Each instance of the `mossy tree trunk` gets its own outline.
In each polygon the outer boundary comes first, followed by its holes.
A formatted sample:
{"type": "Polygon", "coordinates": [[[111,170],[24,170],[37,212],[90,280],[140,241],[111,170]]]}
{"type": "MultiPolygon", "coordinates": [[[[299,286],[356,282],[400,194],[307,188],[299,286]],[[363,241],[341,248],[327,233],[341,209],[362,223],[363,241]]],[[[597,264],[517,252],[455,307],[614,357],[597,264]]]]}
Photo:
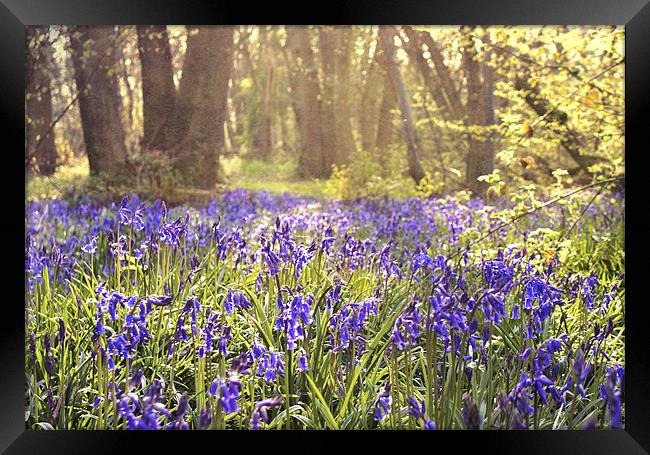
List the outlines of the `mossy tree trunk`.
{"type": "Polygon", "coordinates": [[[70,38],[77,90],[81,91],[78,98],[85,146],[92,176],[102,174],[113,177],[123,175],[127,158],[124,131],[120,116],[121,109],[116,70],[116,48],[117,38],[114,26],[76,26],[71,29],[70,38]]]}

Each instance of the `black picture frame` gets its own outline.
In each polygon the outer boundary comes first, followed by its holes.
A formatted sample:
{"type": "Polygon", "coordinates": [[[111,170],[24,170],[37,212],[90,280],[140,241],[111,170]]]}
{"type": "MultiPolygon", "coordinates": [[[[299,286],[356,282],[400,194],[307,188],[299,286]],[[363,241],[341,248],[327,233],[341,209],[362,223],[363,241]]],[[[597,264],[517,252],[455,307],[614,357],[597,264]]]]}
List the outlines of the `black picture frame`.
{"type": "MultiPolygon", "coordinates": [[[[626,215],[626,347],[626,427],[624,431],[508,431],[452,432],[446,431],[417,433],[424,450],[487,450],[499,453],[590,454],[650,453],[650,363],[644,280],[647,268],[647,245],[642,236],[650,231],[643,215],[645,204],[643,179],[648,107],[650,103],[650,6],[647,0],[473,0],[457,0],[437,4],[423,0],[331,0],[317,4],[269,2],[258,4],[252,2],[181,0],[109,0],[90,2],[86,0],[0,0],[0,99],[3,157],[6,161],[2,192],[5,215],[0,226],[0,242],[8,266],[3,289],[11,289],[10,293],[0,292],[0,416],[0,449],[12,454],[35,453],[131,453],[135,444],[151,453],[164,448],[171,452],[171,444],[180,438],[158,432],[136,435],[124,432],[96,431],[26,431],[24,421],[24,308],[19,303],[24,291],[21,285],[19,258],[24,259],[24,225],[20,225],[20,217],[24,217],[24,206],[12,176],[19,175],[24,143],[24,29],[25,25],[70,24],[454,24],[535,25],[545,24],[626,25],[626,152],[626,215]]],[[[211,451],[225,450],[224,439],[234,444],[234,450],[294,451],[311,450],[323,443],[334,444],[331,432],[293,432],[286,442],[275,442],[277,436],[262,432],[242,434],[237,432],[192,432],[182,438],[187,450],[200,450],[198,444],[207,444],[211,451]]],[[[393,438],[398,450],[416,450],[413,433],[388,432],[345,432],[345,438],[360,436],[366,439],[362,451],[371,450],[367,443],[383,443],[386,436],[393,438]]]]}

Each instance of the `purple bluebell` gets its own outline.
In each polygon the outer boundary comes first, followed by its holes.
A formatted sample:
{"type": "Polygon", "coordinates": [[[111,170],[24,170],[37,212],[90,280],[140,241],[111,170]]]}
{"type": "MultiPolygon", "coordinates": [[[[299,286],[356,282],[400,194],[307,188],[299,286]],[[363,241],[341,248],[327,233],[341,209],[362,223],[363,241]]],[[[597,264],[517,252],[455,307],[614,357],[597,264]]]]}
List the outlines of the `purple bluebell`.
{"type": "Polygon", "coordinates": [[[376,421],[382,421],[385,417],[390,411],[392,400],[390,392],[391,384],[387,383],[381,390],[378,396],[377,401],[374,408],[375,412],[375,417],[374,417],[376,421]]]}
{"type": "Polygon", "coordinates": [[[616,429],[622,428],[621,418],[622,416],[622,410],[621,391],[616,390],[616,385],[619,380],[616,370],[612,369],[611,368],[604,383],[600,387],[600,396],[602,400],[606,402],[611,428],[616,429]]]}
{"type": "Polygon", "coordinates": [[[284,399],[282,395],[279,395],[272,398],[260,401],[255,403],[254,410],[251,420],[251,425],[253,429],[259,429],[261,421],[268,423],[269,418],[268,414],[268,410],[280,407],[283,403],[284,399]]]}
{"type": "Polygon", "coordinates": [[[423,317],[423,315],[417,307],[418,301],[414,298],[396,320],[391,335],[391,342],[398,350],[403,350],[410,346],[414,345],[420,335],[419,323],[423,317]]]}

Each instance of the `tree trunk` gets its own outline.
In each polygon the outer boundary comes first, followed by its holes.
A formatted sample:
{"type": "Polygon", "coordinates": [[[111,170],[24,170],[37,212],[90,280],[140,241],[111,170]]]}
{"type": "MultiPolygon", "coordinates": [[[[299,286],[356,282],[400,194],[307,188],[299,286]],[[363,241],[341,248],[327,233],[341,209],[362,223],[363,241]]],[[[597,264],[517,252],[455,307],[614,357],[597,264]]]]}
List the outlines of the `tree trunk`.
{"type": "Polygon", "coordinates": [[[322,146],[323,159],[326,167],[330,168],[333,164],[337,162],[336,117],[334,110],[335,97],[337,83],[336,76],[336,33],[334,27],[327,25],[318,28],[318,41],[320,52],[322,67],[322,79],[323,83],[321,92],[322,96],[321,101],[321,116],[323,124],[321,128],[323,133],[321,142],[322,146]]]}
{"type": "Polygon", "coordinates": [[[138,46],[141,63],[142,75],[143,116],[144,129],[142,143],[144,149],[165,149],[167,145],[165,138],[165,130],[164,125],[170,117],[174,107],[175,88],[173,80],[173,70],[171,54],[166,26],[137,26],[138,46]]]}
{"type": "MultiPolygon", "coordinates": [[[[292,150],[297,150],[296,154],[299,160],[300,156],[301,142],[300,133],[302,129],[302,122],[299,103],[297,94],[298,94],[297,72],[296,68],[293,64],[293,60],[288,56],[290,41],[286,41],[286,45],[282,47],[282,55],[285,67],[287,68],[287,90],[290,107],[294,114],[295,124],[293,129],[288,125],[286,118],[281,122],[284,138],[288,138],[290,129],[293,134],[291,135],[292,139],[292,150]]],[[[287,34],[287,40],[289,40],[289,34],[287,34]]],[[[299,168],[296,174],[300,174],[299,168]]]]}
{"type": "Polygon", "coordinates": [[[205,75],[205,69],[204,48],[207,42],[205,34],[199,34],[199,29],[195,27],[188,27],[186,50],[178,89],[174,102],[174,109],[169,122],[167,124],[165,134],[168,148],[173,149],[174,155],[178,155],[180,147],[186,140],[194,107],[199,94],[201,84],[205,75]]]}
{"type": "Polygon", "coordinates": [[[120,117],[120,103],[116,71],[116,60],[115,56],[116,38],[114,26],[77,26],[72,29],[70,38],[77,90],[81,91],[78,99],[81,117],[85,146],[92,175],[105,174],[112,177],[123,174],[127,155],[124,139],[124,132],[120,117]]]}
{"type": "Polygon", "coordinates": [[[335,107],[335,93],[337,85],[336,74],[336,38],[334,26],[324,26],[318,28],[319,36],[319,44],[322,67],[322,79],[323,83],[321,107],[322,123],[322,132],[323,132],[321,144],[324,164],[328,168],[337,161],[336,157],[337,151],[335,107]]]}
{"type": "Polygon", "coordinates": [[[352,31],[350,27],[337,27],[335,31],[336,37],[336,57],[335,61],[336,67],[336,76],[337,84],[335,90],[334,104],[335,120],[336,146],[335,163],[339,165],[347,163],[350,156],[356,151],[356,146],[352,130],[349,87],[350,89],[350,65],[351,37],[352,31]]]}
{"type": "Polygon", "coordinates": [[[323,118],[324,122],[323,152],[326,157],[326,164],[334,164],[341,165],[345,163],[356,148],[353,137],[349,104],[349,77],[350,28],[342,27],[324,26],[319,29],[319,42],[321,54],[323,79],[323,118]]]}
{"type": "Polygon", "coordinates": [[[493,80],[492,71],[485,65],[481,65],[476,59],[476,53],[473,38],[467,38],[463,48],[463,66],[467,80],[468,98],[467,102],[468,116],[467,126],[473,129],[469,135],[469,147],[466,159],[466,184],[474,196],[485,197],[488,184],[477,180],[479,176],[489,174],[493,171],[494,152],[491,140],[484,127],[494,123],[494,114],[492,98],[493,86],[493,80]],[[481,72],[483,72],[483,80],[481,80],[481,72]]]}
{"type": "Polygon", "coordinates": [[[393,142],[393,125],[394,115],[393,111],[397,103],[397,99],[393,85],[389,75],[386,71],[383,71],[383,87],[377,122],[377,132],[375,144],[382,157],[385,151],[393,142]]]}
{"type": "Polygon", "coordinates": [[[233,62],[233,26],[206,26],[198,28],[198,33],[191,32],[188,38],[187,51],[183,68],[183,72],[175,105],[173,128],[175,162],[176,168],[186,179],[188,185],[207,189],[212,188],[219,179],[219,158],[225,143],[224,123],[226,119],[228,88],[233,62]]]}
{"type": "Polygon", "coordinates": [[[418,140],[414,126],[410,103],[405,84],[402,78],[397,59],[395,46],[393,41],[395,34],[395,28],[382,26],[379,28],[380,42],[383,53],[381,60],[386,67],[392,84],[397,96],[399,103],[407,146],[407,159],[409,167],[409,174],[417,185],[425,176],[424,172],[418,158],[419,152],[418,140]]]}
{"type": "Polygon", "coordinates": [[[380,111],[380,105],[386,93],[382,88],[386,86],[386,82],[387,77],[383,75],[383,71],[378,65],[374,58],[368,68],[363,88],[360,110],[359,121],[359,126],[362,148],[366,151],[374,150],[377,140],[380,111]]]}
{"type": "Polygon", "coordinates": [[[260,44],[264,46],[262,60],[266,68],[266,72],[263,89],[260,115],[259,148],[259,157],[264,160],[270,159],[272,153],[273,143],[272,139],[273,101],[274,73],[275,63],[272,42],[268,37],[265,29],[260,29],[260,44]]]}
{"type": "Polygon", "coordinates": [[[437,44],[434,40],[430,33],[423,32],[419,35],[423,44],[426,45],[442,88],[453,119],[458,120],[462,118],[464,114],[464,108],[460,97],[459,90],[457,89],[451,76],[449,68],[445,65],[442,54],[437,44]]]}
{"type": "Polygon", "coordinates": [[[410,26],[404,26],[403,29],[408,38],[408,42],[404,46],[405,50],[409,56],[409,60],[413,62],[422,76],[425,86],[433,98],[443,118],[447,120],[454,118],[455,114],[451,105],[445,96],[442,84],[436,83],[433,71],[428,62],[425,58],[423,52],[423,45],[420,37],[421,33],[416,31],[410,26]]]}
{"type": "Polygon", "coordinates": [[[237,30],[237,39],[234,46],[235,50],[233,54],[233,66],[232,85],[229,92],[229,97],[232,103],[230,111],[231,127],[232,131],[231,142],[233,149],[233,154],[238,152],[245,133],[245,115],[247,103],[241,87],[241,81],[250,76],[251,72],[248,60],[248,44],[249,32],[246,26],[240,26],[237,30]]]}
{"type": "Polygon", "coordinates": [[[57,165],[57,152],[54,139],[54,131],[51,127],[52,121],[52,101],[50,85],[50,79],[52,52],[48,36],[48,27],[27,27],[26,32],[27,45],[26,58],[26,169],[32,171],[49,176],[53,174],[57,165]]]}
{"type": "Polygon", "coordinates": [[[322,118],[317,69],[315,65],[311,44],[309,28],[301,26],[287,26],[287,45],[289,53],[294,57],[291,65],[294,69],[291,79],[293,96],[295,100],[294,106],[301,139],[298,166],[298,174],[303,177],[314,178],[328,178],[332,170],[326,164],[322,144],[322,118]]]}

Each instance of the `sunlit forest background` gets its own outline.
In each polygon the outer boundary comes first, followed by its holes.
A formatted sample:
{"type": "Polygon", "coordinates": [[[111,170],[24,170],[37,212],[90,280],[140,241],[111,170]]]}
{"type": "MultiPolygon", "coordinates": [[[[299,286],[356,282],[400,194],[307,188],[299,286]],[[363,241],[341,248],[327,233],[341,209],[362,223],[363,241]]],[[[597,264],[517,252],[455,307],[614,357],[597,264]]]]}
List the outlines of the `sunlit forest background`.
{"type": "Polygon", "coordinates": [[[441,195],[461,191],[492,200],[529,185],[542,192],[547,185],[572,186],[622,174],[624,163],[624,31],[623,27],[545,26],[541,27],[361,26],[44,26],[27,28],[26,168],[27,198],[61,197],[74,192],[123,193],[129,191],[174,202],[206,198],[229,188],[294,192],[313,196],[345,199],[369,196],[441,195]]]}

